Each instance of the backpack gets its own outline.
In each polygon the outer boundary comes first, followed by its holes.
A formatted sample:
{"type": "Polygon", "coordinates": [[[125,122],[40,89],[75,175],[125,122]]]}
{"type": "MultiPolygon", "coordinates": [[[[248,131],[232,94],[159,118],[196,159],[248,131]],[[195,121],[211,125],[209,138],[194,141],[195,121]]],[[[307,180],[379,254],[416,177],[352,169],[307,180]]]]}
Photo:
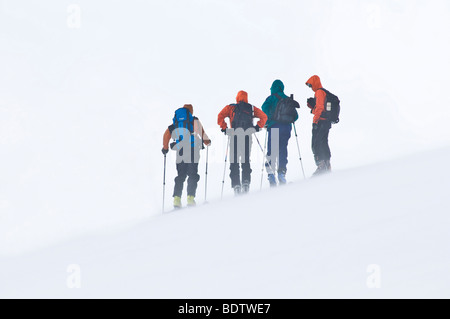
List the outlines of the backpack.
{"type": "Polygon", "coordinates": [[[190,133],[191,147],[194,147],[195,142],[194,139],[194,118],[190,112],[185,108],[181,108],[175,111],[173,121],[173,125],[175,129],[173,135],[176,139],[176,145],[184,139],[183,133],[185,133],[184,129],[188,130],[190,133]]]}
{"type": "Polygon", "coordinates": [[[231,104],[234,108],[233,113],[234,113],[233,120],[231,124],[232,128],[236,129],[237,128],[241,128],[245,130],[249,128],[253,127],[253,106],[250,104],[243,102],[242,102],[238,104],[231,104]]]}
{"type": "Polygon", "coordinates": [[[277,104],[274,112],[271,119],[276,122],[288,124],[294,123],[298,116],[296,109],[300,107],[299,103],[292,98],[294,97],[290,97],[282,98],[280,95],[276,94],[275,95],[279,100],[277,104]]]}
{"type": "Polygon", "coordinates": [[[327,90],[322,88],[321,90],[325,92],[326,94],[326,98],[324,107],[325,109],[323,114],[322,115],[328,120],[332,123],[335,124],[339,123],[340,107],[340,101],[338,97],[327,90]]]}

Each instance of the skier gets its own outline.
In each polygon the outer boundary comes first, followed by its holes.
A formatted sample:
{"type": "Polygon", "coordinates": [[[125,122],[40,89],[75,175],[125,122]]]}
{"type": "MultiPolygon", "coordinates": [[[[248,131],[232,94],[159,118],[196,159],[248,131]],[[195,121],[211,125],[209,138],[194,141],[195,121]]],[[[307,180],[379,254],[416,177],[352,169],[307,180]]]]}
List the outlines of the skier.
{"type": "Polygon", "coordinates": [[[319,76],[313,75],[305,84],[315,92],[315,98],[308,99],[308,106],[311,110],[311,113],[314,114],[312,136],[312,149],[317,167],[317,169],[313,175],[316,176],[331,171],[331,166],[330,162],[331,154],[328,142],[329,131],[331,127],[331,121],[328,120],[325,115],[325,102],[327,95],[323,88],[319,76]]]}
{"type": "Polygon", "coordinates": [[[169,143],[172,137],[175,141],[170,145],[171,149],[177,151],[177,162],[176,166],[178,175],[175,179],[175,183],[173,196],[174,200],[173,204],[175,209],[182,208],[181,199],[185,180],[188,176],[187,187],[187,204],[192,207],[196,205],[195,199],[198,182],[200,178],[198,174],[198,168],[200,156],[200,151],[204,146],[202,145],[211,146],[211,141],[205,132],[199,119],[193,116],[193,105],[187,104],[176,111],[173,120],[173,124],[168,127],[165,132],[163,138],[163,145],[162,152],[165,156],[169,150],[169,143]]]}
{"type": "Polygon", "coordinates": [[[271,87],[271,95],[266,100],[262,106],[263,112],[267,115],[268,119],[266,126],[268,131],[267,157],[270,159],[270,163],[266,163],[266,168],[268,175],[268,179],[271,187],[277,186],[277,181],[275,177],[275,169],[278,174],[278,181],[280,185],[286,184],[286,176],[288,160],[288,145],[291,135],[292,125],[298,118],[298,114],[296,111],[291,123],[279,122],[274,120],[274,116],[278,103],[282,100],[288,98],[284,92],[284,83],[280,80],[275,80],[271,87]],[[279,152],[276,152],[276,146],[271,143],[278,143],[278,148],[279,152]],[[275,154],[272,154],[272,149],[275,149],[275,154]],[[276,135],[278,135],[278,139],[276,139],[276,135]]]}
{"type": "Polygon", "coordinates": [[[251,181],[251,169],[250,158],[252,142],[252,134],[263,128],[267,120],[267,116],[258,108],[248,103],[248,94],[244,91],[239,91],[236,98],[237,104],[231,104],[222,109],[218,116],[218,124],[223,132],[230,137],[229,142],[231,146],[230,151],[230,175],[232,186],[236,195],[243,193],[248,193],[251,181]],[[228,129],[228,125],[225,121],[226,117],[230,119],[231,129],[228,129]],[[257,125],[253,125],[253,118],[259,118],[257,125]],[[242,168],[242,183],[241,183],[239,162],[242,168]]]}

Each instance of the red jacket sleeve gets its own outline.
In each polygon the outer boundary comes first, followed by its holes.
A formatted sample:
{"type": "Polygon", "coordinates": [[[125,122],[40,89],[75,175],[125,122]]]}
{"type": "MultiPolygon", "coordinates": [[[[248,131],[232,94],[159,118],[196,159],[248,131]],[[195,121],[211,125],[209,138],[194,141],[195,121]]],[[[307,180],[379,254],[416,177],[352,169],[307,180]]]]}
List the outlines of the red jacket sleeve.
{"type": "Polygon", "coordinates": [[[259,120],[257,124],[260,128],[262,128],[264,127],[266,123],[268,118],[266,114],[260,109],[256,107],[254,107],[254,117],[258,118],[259,120]]]}
{"type": "Polygon", "coordinates": [[[316,104],[313,114],[314,112],[314,116],[313,123],[317,123],[322,119],[323,121],[323,118],[321,116],[325,108],[326,93],[322,90],[317,90],[315,94],[316,100],[316,104]]]}
{"type": "Polygon", "coordinates": [[[225,121],[225,120],[227,117],[231,119],[232,107],[229,105],[222,109],[222,110],[218,115],[218,125],[219,125],[221,129],[227,129],[227,124],[225,121]]]}

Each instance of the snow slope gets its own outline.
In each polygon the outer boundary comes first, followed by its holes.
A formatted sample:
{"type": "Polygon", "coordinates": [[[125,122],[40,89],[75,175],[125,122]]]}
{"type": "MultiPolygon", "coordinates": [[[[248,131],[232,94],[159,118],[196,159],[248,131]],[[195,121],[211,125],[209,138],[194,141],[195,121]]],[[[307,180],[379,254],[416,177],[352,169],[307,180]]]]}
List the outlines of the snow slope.
{"type": "MultiPolygon", "coordinates": [[[[243,89],[249,92],[250,103],[260,107],[268,95],[271,83],[278,78],[284,81],[287,93],[294,93],[302,106],[297,127],[306,174],[310,175],[315,168],[310,148],[312,117],[304,101],[313,94],[304,84],[310,75],[318,74],[327,88],[338,95],[342,102],[341,123],[332,130],[330,137],[334,168],[343,169],[373,163],[450,143],[450,96],[444,93],[450,85],[450,41],[444,41],[450,28],[450,2],[446,0],[328,0],[318,1],[296,0],[117,0],[75,1],[80,11],[80,27],[71,27],[73,12],[71,1],[0,0],[0,255],[29,251],[78,235],[144,219],[159,214],[161,203],[162,166],[161,145],[162,134],[170,123],[174,110],[190,102],[213,140],[210,156],[210,200],[219,197],[222,177],[225,142],[216,123],[218,112],[226,105],[233,102],[237,92],[243,89]]],[[[301,178],[295,142],[291,139],[288,178],[293,181],[301,178]]],[[[252,158],[255,164],[254,180],[259,180],[258,171],[261,155],[255,146],[252,158]]],[[[172,157],[168,169],[168,182],[173,181],[175,171],[172,157]]],[[[200,197],[204,192],[202,179],[199,189],[200,197]]],[[[225,192],[230,195],[228,180],[225,192]]],[[[204,155],[200,166],[204,172],[204,155]]]]}
{"type": "Polygon", "coordinates": [[[450,201],[447,193],[450,188],[450,147],[365,167],[339,171],[330,175],[291,184],[281,188],[253,193],[245,197],[226,199],[195,208],[158,216],[119,231],[92,234],[28,254],[1,258],[0,297],[108,298],[112,297],[161,298],[426,298],[450,298],[450,201]],[[67,285],[69,264],[80,268],[81,289],[69,289],[67,285]],[[374,268],[380,288],[370,289],[367,284],[374,268]]]}

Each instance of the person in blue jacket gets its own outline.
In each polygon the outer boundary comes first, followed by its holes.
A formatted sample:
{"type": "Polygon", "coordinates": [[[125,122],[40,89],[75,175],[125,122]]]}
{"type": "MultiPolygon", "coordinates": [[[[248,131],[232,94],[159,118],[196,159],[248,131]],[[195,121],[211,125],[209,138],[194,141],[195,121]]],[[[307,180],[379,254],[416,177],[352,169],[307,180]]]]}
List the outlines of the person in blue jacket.
{"type": "MultiPolygon", "coordinates": [[[[271,95],[266,100],[262,106],[263,112],[267,115],[268,119],[266,125],[268,132],[268,149],[267,156],[270,160],[266,165],[266,169],[268,173],[268,179],[271,187],[277,186],[277,180],[275,174],[276,172],[278,175],[278,183],[281,185],[286,184],[286,176],[288,160],[288,144],[291,136],[292,124],[280,123],[277,122],[272,119],[278,102],[282,99],[287,98],[284,92],[284,83],[280,80],[275,80],[271,87],[271,95]],[[272,142],[278,142],[279,154],[272,154],[272,142]],[[278,133],[278,141],[272,141],[272,137],[276,138],[276,133],[278,133]]],[[[298,119],[298,113],[297,116],[294,122],[298,119]]]]}

